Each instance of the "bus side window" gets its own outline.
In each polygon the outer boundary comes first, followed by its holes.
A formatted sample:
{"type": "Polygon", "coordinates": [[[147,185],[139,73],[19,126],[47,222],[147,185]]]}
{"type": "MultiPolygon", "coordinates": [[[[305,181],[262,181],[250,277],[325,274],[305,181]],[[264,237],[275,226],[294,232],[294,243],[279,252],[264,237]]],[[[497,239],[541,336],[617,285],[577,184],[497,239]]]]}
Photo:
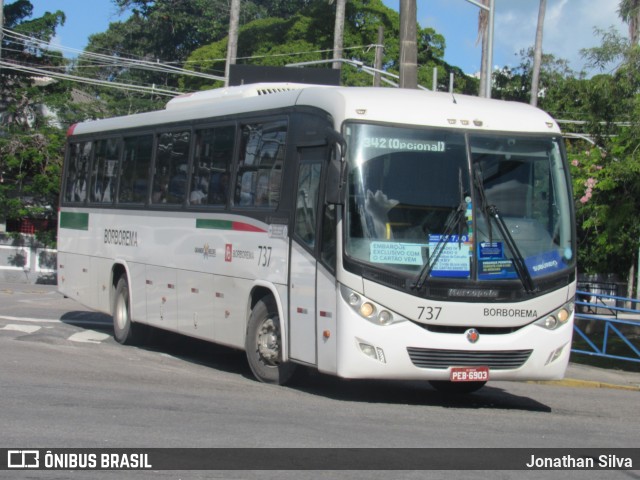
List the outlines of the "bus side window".
{"type": "Polygon", "coordinates": [[[155,162],[152,195],[152,203],[183,204],[186,195],[190,141],[191,135],[190,131],[182,131],[178,132],[164,132],[159,136],[155,162]]]}
{"type": "Polygon", "coordinates": [[[91,179],[91,184],[90,201],[96,203],[112,203],[115,199],[115,191],[117,180],[117,168],[119,160],[119,152],[120,142],[115,138],[97,141],[96,150],[91,179]]]}
{"type": "Polygon", "coordinates": [[[189,201],[191,205],[210,205],[223,206],[227,204],[230,170],[235,139],[235,126],[222,126],[195,131],[195,145],[194,164],[189,191],[189,201]]]}
{"type": "Polygon", "coordinates": [[[282,170],[284,160],[287,129],[286,121],[275,121],[261,124],[243,125],[242,130],[242,138],[234,200],[235,204],[239,206],[275,209],[279,205],[282,170]]]}
{"type": "Polygon", "coordinates": [[[125,147],[120,175],[120,180],[118,198],[119,203],[145,203],[147,196],[147,191],[148,177],[151,159],[153,139],[152,135],[145,135],[143,136],[126,138],[124,143],[125,147]]]}
{"type": "Polygon", "coordinates": [[[66,180],[66,185],[63,198],[67,202],[78,203],[82,203],[86,200],[87,194],[87,188],[89,169],[89,162],[91,156],[92,142],[83,142],[77,143],[71,145],[66,180]]]}

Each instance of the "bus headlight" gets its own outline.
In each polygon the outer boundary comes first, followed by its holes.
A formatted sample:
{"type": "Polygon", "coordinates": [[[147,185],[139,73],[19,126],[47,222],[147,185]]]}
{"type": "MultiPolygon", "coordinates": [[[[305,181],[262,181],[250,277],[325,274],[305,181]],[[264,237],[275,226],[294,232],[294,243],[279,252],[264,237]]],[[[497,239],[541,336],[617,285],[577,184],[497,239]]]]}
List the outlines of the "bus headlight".
{"type": "Polygon", "coordinates": [[[536,325],[549,330],[554,330],[567,323],[571,317],[574,307],[573,301],[571,301],[554,311],[548,314],[535,322],[535,326],[536,325]]]}
{"type": "Polygon", "coordinates": [[[389,325],[407,320],[405,318],[368,299],[341,284],[340,288],[341,294],[348,305],[361,317],[377,325],[389,325]]]}

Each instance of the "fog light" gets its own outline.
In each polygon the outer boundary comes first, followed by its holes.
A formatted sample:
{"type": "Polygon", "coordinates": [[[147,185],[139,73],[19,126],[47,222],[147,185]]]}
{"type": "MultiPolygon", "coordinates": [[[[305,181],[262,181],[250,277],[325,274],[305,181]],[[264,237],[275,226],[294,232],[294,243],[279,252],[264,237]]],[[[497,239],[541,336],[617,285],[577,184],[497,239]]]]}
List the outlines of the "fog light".
{"type": "Polygon", "coordinates": [[[359,346],[362,352],[366,355],[372,358],[377,360],[377,357],[376,350],[373,346],[363,343],[359,343],[359,346]]]}
{"type": "Polygon", "coordinates": [[[375,312],[375,308],[371,303],[367,302],[366,302],[361,305],[360,310],[360,314],[364,317],[369,317],[375,312]]]}

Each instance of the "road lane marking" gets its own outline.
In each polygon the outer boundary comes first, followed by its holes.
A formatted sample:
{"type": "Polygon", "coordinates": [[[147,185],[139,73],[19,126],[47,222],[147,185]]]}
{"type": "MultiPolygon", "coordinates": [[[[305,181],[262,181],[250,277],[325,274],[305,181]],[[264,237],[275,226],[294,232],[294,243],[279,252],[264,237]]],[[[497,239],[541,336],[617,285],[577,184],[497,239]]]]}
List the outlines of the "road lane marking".
{"type": "Polygon", "coordinates": [[[41,318],[19,317],[0,315],[0,320],[17,321],[35,323],[54,323],[77,324],[90,324],[95,325],[108,326],[112,323],[107,321],[76,319],[49,319],[41,318]]]}
{"type": "Polygon", "coordinates": [[[76,333],[67,338],[68,340],[81,343],[100,343],[111,336],[103,333],[90,330],[80,332],[76,333]]]}
{"type": "Polygon", "coordinates": [[[29,334],[34,333],[41,329],[43,327],[30,325],[24,325],[8,324],[1,328],[0,330],[16,331],[29,334]]]}

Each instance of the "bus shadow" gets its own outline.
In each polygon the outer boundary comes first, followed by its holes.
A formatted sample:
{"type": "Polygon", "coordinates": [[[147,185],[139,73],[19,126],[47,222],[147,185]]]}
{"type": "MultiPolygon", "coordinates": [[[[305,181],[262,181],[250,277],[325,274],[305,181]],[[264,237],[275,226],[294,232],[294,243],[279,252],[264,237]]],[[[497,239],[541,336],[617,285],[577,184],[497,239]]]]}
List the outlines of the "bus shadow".
{"type": "MultiPolygon", "coordinates": [[[[427,382],[411,381],[365,380],[352,380],[339,378],[320,373],[310,368],[300,366],[293,379],[284,388],[341,401],[406,405],[440,406],[448,408],[515,410],[542,412],[548,413],[552,411],[550,407],[531,398],[513,394],[490,383],[478,391],[471,394],[446,394],[433,389],[427,382]]],[[[243,351],[174,333],[161,330],[150,327],[144,342],[137,347],[145,350],[169,355],[186,362],[241,376],[251,381],[256,381],[250,369],[243,351]]],[[[83,328],[108,332],[112,332],[112,320],[111,316],[95,312],[77,311],[64,314],[60,321],[83,328]]]]}
{"type": "MultiPolygon", "coordinates": [[[[351,380],[334,377],[320,373],[310,368],[300,367],[291,382],[280,388],[287,388],[316,396],[321,396],[341,401],[406,405],[417,405],[440,406],[451,408],[461,408],[534,411],[548,413],[552,411],[550,407],[531,398],[513,394],[502,388],[489,384],[475,393],[463,395],[447,394],[434,390],[427,382],[411,381],[367,380],[351,380]]],[[[248,366],[245,353],[242,351],[163,331],[155,331],[154,336],[154,343],[145,348],[174,356],[188,362],[195,363],[229,373],[240,375],[252,381],[256,381],[248,366]]]]}
{"type": "Polygon", "coordinates": [[[95,330],[107,332],[113,330],[113,322],[111,316],[100,312],[84,311],[71,311],[63,314],[60,318],[60,322],[89,330],[95,330]]]}
{"type": "Polygon", "coordinates": [[[437,391],[425,381],[353,380],[336,378],[306,369],[304,375],[298,375],[294,382],[288,387],[311,394],[343,401],[347,401],[409,405],[438,406],[449,408],[462,408],[508,410],[520,410],[551,413],[552,408],[531,398],[513,394],[501,388],[494,386],[489,383],[481,389],[471,394],[449,394],[437,391]]]}

